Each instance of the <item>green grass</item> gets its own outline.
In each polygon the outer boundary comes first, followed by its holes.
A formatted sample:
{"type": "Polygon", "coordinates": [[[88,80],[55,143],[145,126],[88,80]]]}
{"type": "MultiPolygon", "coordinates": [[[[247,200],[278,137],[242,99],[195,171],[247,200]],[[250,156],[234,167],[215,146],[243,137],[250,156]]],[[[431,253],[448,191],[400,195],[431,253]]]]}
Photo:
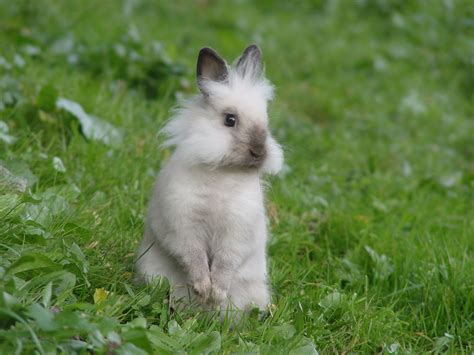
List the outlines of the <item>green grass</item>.
{"type": "Polygon", "coordinates": [[[435,352],[470,353],[474,351],[474,145],[472,53],[473,11],[468,1],[303,1],[295,3],[280,1],[169,2],[135,1],[0,1],[0,203],[0,353],[114,352],[124,354],[147,352],[301,353],[362,352],[435,352]],[[157,149],[162,137],[156,135],[176,103],[175,96],[195,93],[194,68],[198,48],[209,45],[231,60],[253,41],[263,48],[267,76],[275,83],[277,96],[271,107],[271,128],[285,148],[286,164],[283,174],[271,180],[267,203],[272,233],[269,249],[273,305],[265,319],[253,313],[237,327],[189,311],[171,312],[166,301],[167,283],[145,286],[133,285],[133,255],[143,232],[144,213],[154,177],[169,152],[157,149]],[[123,136],[121,144],[108,145],[82,135],[76,118],[53,105],[58,96],[77,102],[88,112],[117,127],[123,136]],[[54,169],[53,157],[60,158],[66,170],[54,169]],[[153,40],[163,44],[163,51],[153,50],[153,40]],[[144,57],[132,61],[132,50],[144,57]],[[23,193],[17,184],[29,184],[23,193]],[[6,133],[16,139],[9,145],[6,133]]]}

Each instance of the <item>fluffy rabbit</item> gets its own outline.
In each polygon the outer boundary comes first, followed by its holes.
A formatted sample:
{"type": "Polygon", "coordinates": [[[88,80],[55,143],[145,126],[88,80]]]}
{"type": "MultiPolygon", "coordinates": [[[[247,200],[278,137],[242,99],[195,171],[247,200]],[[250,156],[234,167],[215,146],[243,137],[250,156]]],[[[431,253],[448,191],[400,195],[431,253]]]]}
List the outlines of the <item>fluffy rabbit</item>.
{"type": "Polygon", "coordinates": [[[137,268],[139,277],[147,281],[158,275],[168,278],[172,286],[172,299],[175,304],[179,299],[186,304],[197,303],[205,309],[247,309],[252,305],[264,310],[269,302],[269,288],[267,282],[266,250],[267,230],[264,203],[262,175],[266,173],[275,174],[281,169],[283,161],[282,150],[268,131],[267,102],[272,99],[273,87],[264,77],[260,50],[255,44],[246,48],[234,67],[229,66],[214,50],[207,48],[200,49],[197,65],[197,82],[201,95],[183,103],[163,130],[169,136],[164,146],[175,146],[174,152],[159,173],[149,207],[145,233],[138,252],[137,268]]]}

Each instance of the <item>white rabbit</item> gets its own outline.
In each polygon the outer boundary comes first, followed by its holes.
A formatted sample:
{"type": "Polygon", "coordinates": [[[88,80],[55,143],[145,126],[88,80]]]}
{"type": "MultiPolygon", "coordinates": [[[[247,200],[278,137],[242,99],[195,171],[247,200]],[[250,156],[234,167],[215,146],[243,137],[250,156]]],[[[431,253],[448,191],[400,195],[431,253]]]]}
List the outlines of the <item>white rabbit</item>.
{"type": "Polygon", "coordinates": [[[183,103],[163,130],[168,136],[165,146],[175,146],[174,152],[159,173],[150,203],[144,237],[139,248],[137,266],[139,277],[147,281],[158,275],[168,278],[172,286],[172,298],[175,303],[180,300],[187,304],[197,302],[205,309],[236,309],[245,310],[254,305],[264,310],[269,302],[269,287],[267,281],[266,247],[267,231],[262,178],[263,173],[277,174],[283,165],[283,151],[268,131],[267,102],[272,99],[273,86],[264,78],[260,50],[255,44],[245,49],[235,67],[231,67],[211,48],[201,48],[197,63],[197,83],[202,95],[183,103]]]}

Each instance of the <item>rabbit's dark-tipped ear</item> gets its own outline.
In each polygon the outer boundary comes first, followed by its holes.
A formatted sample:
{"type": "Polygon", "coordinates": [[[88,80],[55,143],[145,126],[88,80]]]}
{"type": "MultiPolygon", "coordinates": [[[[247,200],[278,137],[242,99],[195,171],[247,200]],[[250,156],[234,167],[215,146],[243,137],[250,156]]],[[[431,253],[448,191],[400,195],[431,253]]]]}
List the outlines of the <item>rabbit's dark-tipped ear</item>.
{"type": "Polygon", "coordinates": [[[238,61],[236,67],[237,72],[243,77],[247,77],[251,79],[255,79],[262,75],[262,53],[260,49],[257,45],[253,44],[246,48],[241,56],[238,61]]]}
{"type": "Polygon", "coordinates": [[[213,49],[205,47],[200,50],[197,62],[197,68],[196,72],[197,78],[197,83],[200,90],[205,94],[206,94],[204,87],[202,84],[204,80],[215,81],[223,81],[227,78],[228,74],[228,68],[226,63],[213,49]]]}

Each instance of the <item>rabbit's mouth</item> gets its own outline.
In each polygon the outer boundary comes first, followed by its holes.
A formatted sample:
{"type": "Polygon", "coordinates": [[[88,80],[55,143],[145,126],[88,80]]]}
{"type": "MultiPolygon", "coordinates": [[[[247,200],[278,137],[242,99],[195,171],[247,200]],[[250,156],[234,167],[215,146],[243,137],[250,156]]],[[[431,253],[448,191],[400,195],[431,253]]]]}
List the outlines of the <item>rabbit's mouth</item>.
{"type": "Polygon", "coordinates": [[[254,144],[252,145],[251,145],[245,158],[246,162],[246,165],[252,168],[260,168],[263,164],[267,155],[266,149],[264,144],[254,144]]]}
{"type": "Polygon", "coordinates": [[[249,132],[246,139],[242,139],[236,135],[234,138],[234,144],[233,148],[224,160],[225,165],[233,166],[237,168],[252,169],[258,169],[262,167],[266,159],[268,154],[266,142],[266,137],[267,135],[265,131],[261,129],[255,129],[249,132]]]}
{"type": "Polygon", "coordinates": [[[223,167],[238,169],[258,170],[262,167],[265,161],[265,156],[257,156],[249,154],[242,157],[241,155],[239,158],[235,157],[234,159],[230,159],[222,161],[220,165],[223,167]]]}
{"type": "Polygon", "coordinates": [[[260,155],[256,155],[252,153],[250,153],[248,157],[246,159],[243,165],[248,168],[252,169],[252,168],[256,169],[260,168],[263,164],[265,160],[265,155],[267,154],[260,155]]]}

